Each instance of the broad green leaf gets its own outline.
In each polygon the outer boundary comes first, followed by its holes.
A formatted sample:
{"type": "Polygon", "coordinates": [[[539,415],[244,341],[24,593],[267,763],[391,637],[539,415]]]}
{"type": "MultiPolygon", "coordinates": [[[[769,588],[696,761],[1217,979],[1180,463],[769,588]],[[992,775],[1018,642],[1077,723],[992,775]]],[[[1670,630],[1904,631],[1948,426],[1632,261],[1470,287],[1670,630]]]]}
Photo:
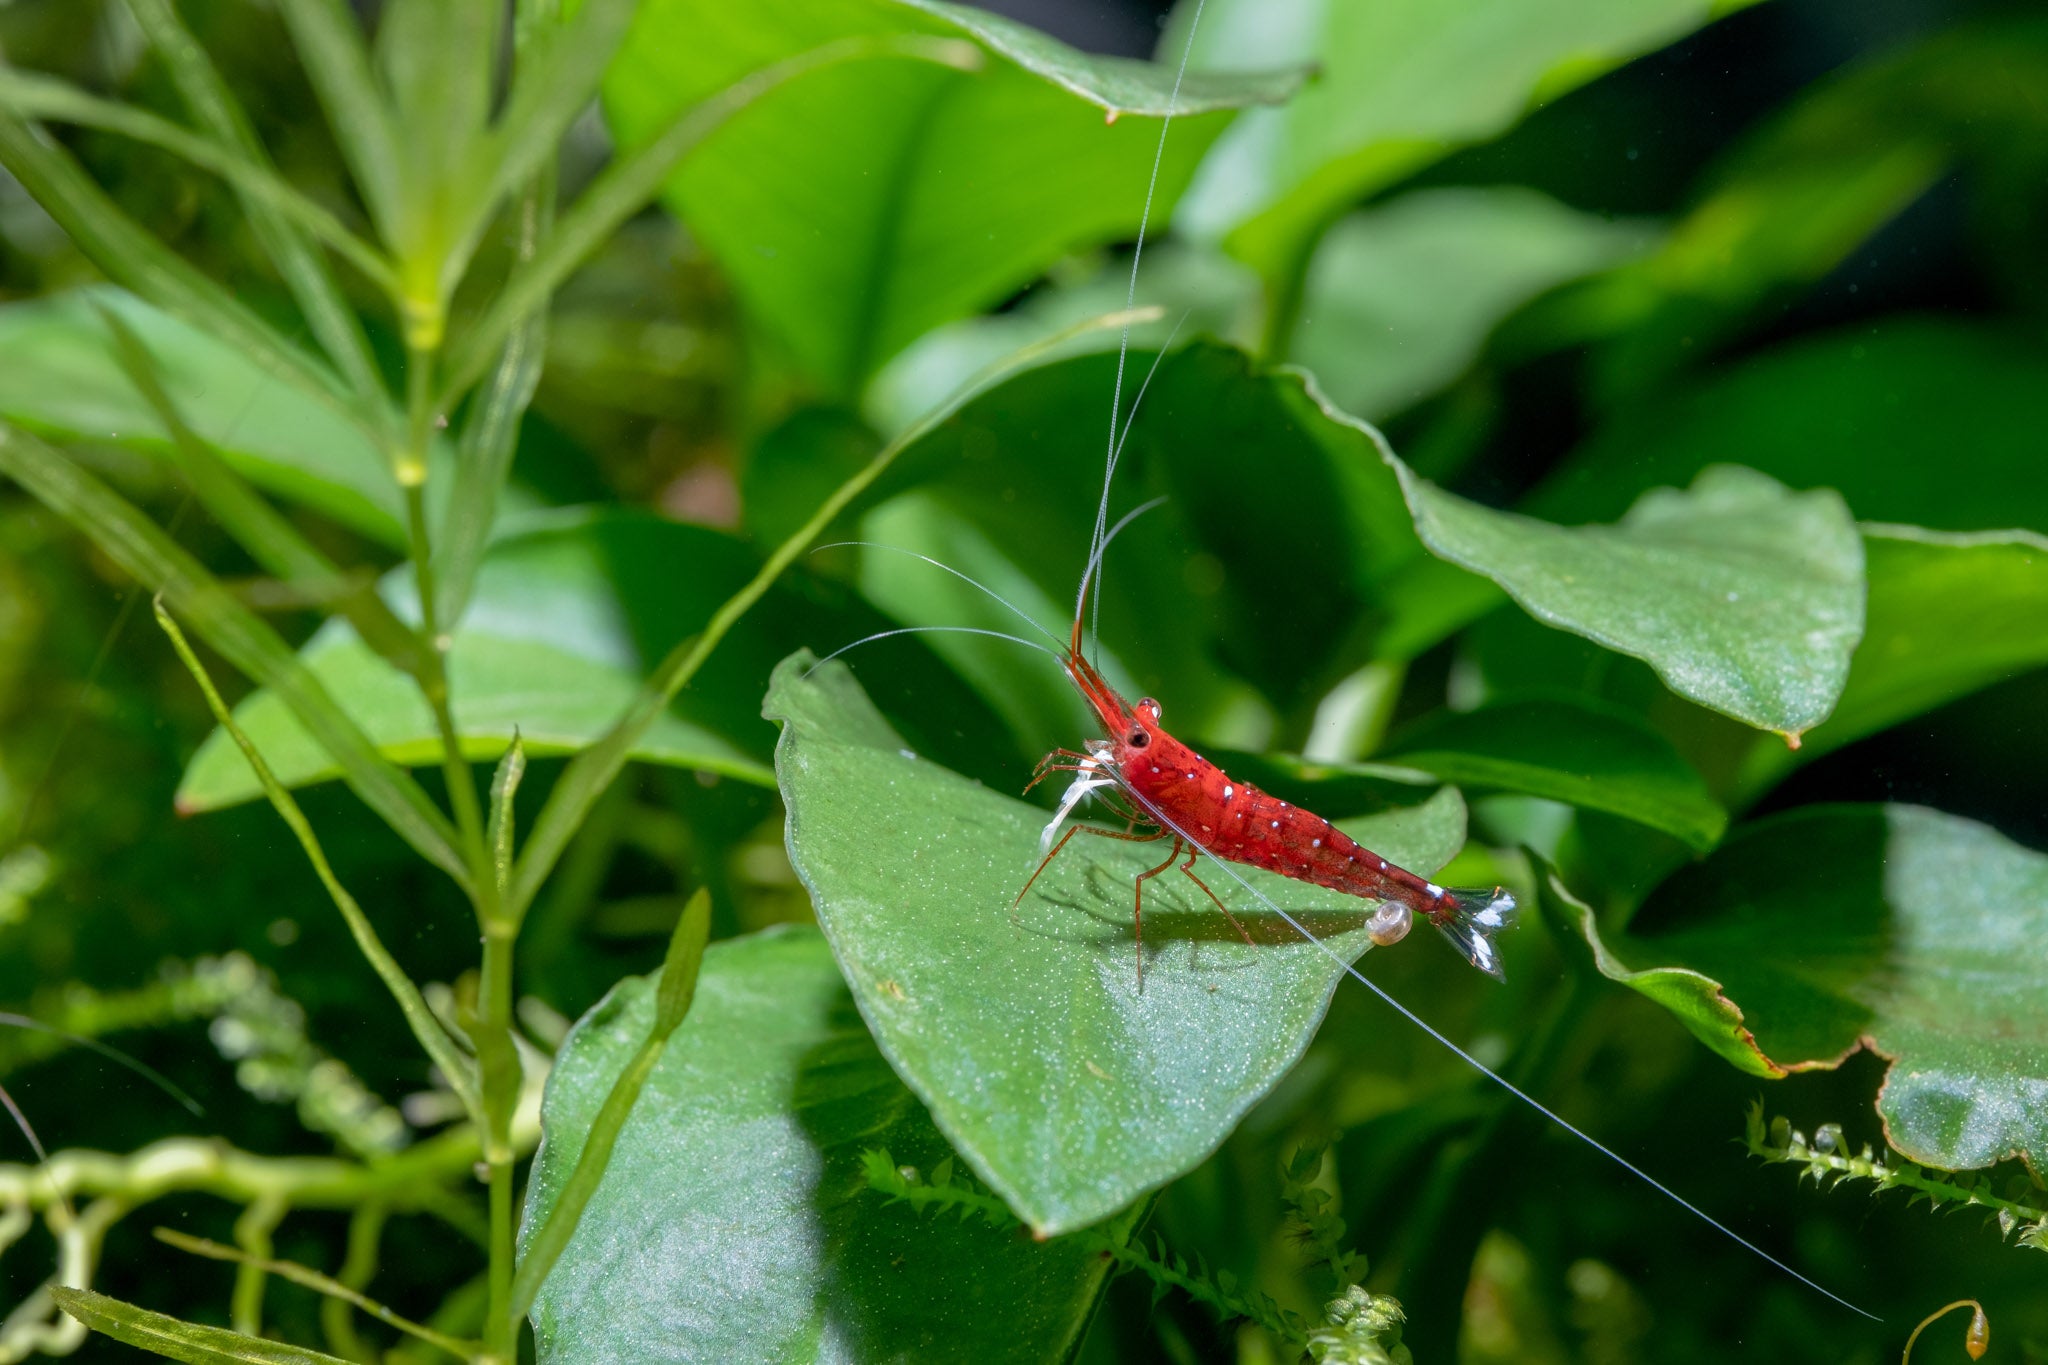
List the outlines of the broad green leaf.
{"type": "MultiPolygon", "coordinates": [[[[1852,662],[1839,706],[1798,759],[1812,758],[2018,673],[2048,664],[2048,538],[2025,531],[1943,533],[1915,527],[1867,524],[1862,528],[1870,580],[1866,634],[1852,662]]],[[[1741,772],[1740,790],[1751,798],[1793,766],[1794,757],[1777,744],[1757,745],[1741,772]]]]}
{"type": "MultiPolygon", "coordinates": [[[[1125,665],[1136,689],[1165,699],[1172,725],[1215,742],[1264,747],[1232,718],[1258,706],[1244,682],[1292,707],[1370,657],[1410,657],[1499,600],[1493,585],[1432,558],[1419,542],[1378,433],[1327,408],[1299,373],[1259,374],[1241,352],[1199,343],[1167,355],[1149,381],[1118,468],[1111,516],[1162,493],[1170,500],[1123,531],[1104,565],[1100,632],[1106,654],[1125,665]],[[1246,456],[1256,451],[1262,478],[1246,478],[1246,456]]],[[[941,558],[966,552],[969,571],[1001,577],[993,555],[1030,580],[1049,612],[1048,628],[1065,631],[1102,485],[1115,357],[1093,354],[1028,371],[978,397],[914,444],[874,495],[880,499],[916,486],[933,535],[907,546],[941,558]]],[[[967,624],[1015,631],[1021,623],[929,567],[893,554],[872,553],[863,565],[863,583],[894,615],[923,624],[967,624]]],[[[948,643],[951,656],[980,655],[976,678],[1039,670],[1012,645],[964,640],[948,643]]],[[[899,508],[873,531],[907,531],[910,518],[899,508]]],[[[1132,357],[1133,389],[1153,359],[1132,357]]]]}
{"type": "MultiPolygon", "coordinates": [[[[1348,962],[1369,946],[1360,924],[1374,904],[1250,869],[1244,879],[1323,937],[1329,951],[1301,939],[1255,900],[1228,867],[1209,862],[1203,875],[1256,940],[1247,945],[1192,884],[1175,875],[1149,884],[1141,990],[1131,917],[1133,876],[1160,863],[1158,844],[1077,839],[1011,910],[1035,863],[1046,812],[962,778],[910,752],[836,662],[815,670],[801,653],[779,667],[765,710],[784,725],[776,769],[790,813],[789,851],[856,999],[885,1054],[962,1156],[1040,1234],[1056,1234],[1101,1220],[1201,1162],[1303,1053],[1348,962]]],[[[1384,857],[1428,874],[1464,843],[1464,804],[1447,788],[1419,804],[1345,826],[1384,857]]]]}
{"type": "MultiPolygon", "coordinates": [[[[540,1362],[913,1360],[1036,1361],[1064,1358],[1076,1345],[1109,1269],[1103,1258],[1074,1243],[1035,1243],[1011,1229],[949,1216],[921,1216],[868,1190],[860,1157],[878,1146],[927,1171],[951,1155],[925,1111],[879,1056],[824,943],[811,928],[786,928],[716,945],[705,955],[694,1004],[645,1086],[574,1237],[541,1290],[532,1317],[540,1362]]],[[[536,1157],[523,1228],[541,1227],[569,1177],[598,1108],[645,1039],[656,1008],[654,979],[629,977],[578,1023],[558,1053],[543,1108],[544,1141],[536,1157]]]]}
{"type": "Polygon", "coordinates": [[[109,308],[128,324],[152,356],[164,385],[186,421],[246,479],[283,497],[300,501],[389,544],[402,544],[402,498],[384,458],[358,428],[339,419],[333,410],[249,363],[238,352],[120,289],[98,287],[0,306],[0,416],[55,438],[115,443],[155,452],[168,452],[172,436],[121,368],[114,337],[94,306],[109,308]]]}
{"type": "Polygon", "coordinates": [[[1740,829],[1711,858],[1667,881],[1638,912],[1628,937],[1603,948],[1584,909],[1573,913],[1605,972],[1666,1003],[1708,1046],[1755,1075],[1834,1067],[1865,1045],[1892,1064],[1877,1103],[1891,1144],[1913,1160],[1947,1169],[1975,1168],[2018,1155],[2040,1170],[2048,1148],[2048,969],[2039,947],[2048,931],[2048,856],[2015,844],[1984,825],[1917,806],[1809,806],[1740,829]],[[1623,965],[1648,959],[1672,965],[1638,972],[1623,965]]]}
{"type": "Polygon", "coordinates": [[[52,1285],[48,1292],[62,1310],[99,1333],[157,1356],[196,1365],[347,1365],[341,1358],[305,1348],[246,1335],[229,1330],[190,1323],[87,1290],[52,1285]]]}
{"type": "Polygon", "coordinates": [[[1399,469],[1421,536],[1437,554],[1492,578],[1537,619],[1648,662],[1673,691],[1753,726],[1782,732],[1790,741],[1827,718],[1841,692],[1864,622],[1863,546],[1841,497],[1828,488],[1796,493],[1762,474],[1735,465],[1705,469],[1686,491],[1661,487],[1644,494],[1618,525],[1567,528],[1472,503],[1399,469]]]}
{"type": "MultiPolygon", "coordinates": [[[[1689,492],[1657,490],[1620,526],[1564,527],[1481,507],[1414,476],[1372,427],[1342,412],[1301,372],[1258,373],[1239,352],[1196,344],[1167,356],[1151,379],[1120,463],[1111,514],[1157,492],[1170,502],[1133,525],[1109,555],[1103,589],[1102,640],[1140,689],[1165,698],[1190,732],[1229,742],[1228,715],[1243,693],[1215,669],[1217,656],[1266,695],[1294,707],[1370,658],[1408,659],[1491,608],[1504,588],[1540,620],[1648,661],[1677,693],[1757,726],[1795,733],[1823,720],[1839,691],[1862,618],[1861,546],[1840,499],[1825,490],[1795,494],[1750,470],[1712,470],[1689,492]],[[1246,452],[1257,451],[1261,478],[1245,478],[1246,452]]],[[[1114,358],[1088,355],[1032,370],[977,398],[910,448],[875,496],[917,485],[1034,584],[1063,626],[1100,488],[1102,451],[1068,435],[1103,420],[1114,358]]],[[[899,555],[873,555],[863,582],[897,615],[922,624],[1016,628],[1018,623],[929,567],[899,555]]],[[[954,654],[980,656],[976,676],[1035,667],[1001,643],[965,641],[954,654]]],[[[938,537],[908,545],[942,559],[977,545],[942,525],[938,537]]]]}
{"type": "Polygon", "coordinates": [[[1612,813],[1674,835],[1701,852],[1715,845],[1728,819],[1701,779],[1662,735],[1632,713],[1582,698],[1560,696],[1501,701],[1470,712],[1440,711],[1393,737],[1378,756],[1387,762],[1420,770],[1462,787],[1518,792],[1612,813]]]}
{"type": "Polygon", "coordinates": [[[1616,415],[1566,460],[1522,508],[1532,514],[1563,521],[1617,517],[1643,487],[1686,483],[1707,465],[1735,459],[1795,487],[1834,487],[1859,518],[1961,532],[2017,526],[2048,533],[2048,479],[2042,479],[2038,434],[2048,427],[2048,352],[2035,337],[1947,320],[1909,318],[1885,320],[1795,341],[1725,368],[1675,392],[1668,390],[1616,415]]]}
{"type": "MultiPolygon", "coordinates": [[[[1609,220],[1577,212],[1535,191],[1514,186],[1422,191],[1343,219],[1321,244],[1308,279],[1302,317],[1290,352],[1347,411],[1370,418],[1387,416],[1434,392],[1466,368],[1496,324],[1535,295],[1559,283],[1640,254],[1655,242],[1653,225],[1609,220]]],[[[1086,278],[1036,289],[1014,309],[950,324],[920,338],[880,372],[864,404],[879,426],[892,430],[921,415],[983,366],[1062,327],[1124,307],[1129,296],[1129,266],[1114,260],[1086,278]]],[[[1246,346],[1258,340],[1258,283],[1245,267],[1214,248],[1169,239],[1145,248],[1135,302],[1162,308],[1161,320],[1133,329],[1132,344],[1154,350],[1173,336],[1204,335],[1246,346]]],[[[1074,349],[1115,350],[1121,335],[1102,330],[1074,349]]]]}
{"type": "MultiPolygon", "coordinates": [[[[454,719],[470,758],[494,759],[518,733],[529,756],[583,751],[640,698],[644,675],[667,651],[699,632],[717,608],[758,570],[759,559],[749,547],[722,533],[619,510],[580,509],[526,514],[492,544],[448,656],[454,719]]],[[[631,757],[769,784],[773,731],[759,716],[758,697],[776,661],[793,646],[817,639],[841,644],[893,624],[813,583],[774,586],[762,610],[739,623],[691,684],[629,748],[631,757]]],[[[309,641],[301,657],[388,758],[411,766],[439,761],[439,733],[413,681],[384,663],[342,622],[332,621],[309,641]]],[[[1014,760],[1012,751],[989,744],[990,714],[916,642],[894,657],[892,705],[915,709],[918,733],[954,755],[968,733],[993,761],[1014,760]]],[[[288,787],[334,776],[332,765],[269,691],[257,691],[236,707],[237,719],[288,787]]],[[[211,809],[256,797],[255,779],[224,733],[215,731],[194,755],[178,791],[182,810],[211,809]]],[[[383,592],[401,619],[417,621],[417,601],[407,570],[387,576],[383,592]]]]}
{"type": "MultiPolygon", "coordinates": [[[[603,733],[637,697],[643,672],[671,644],[696,630],[755,566],[747,548],[715,532],[623,513],[571,512],[536,517],[523,531],[500,538],[483,562],[472,601],[447,656],[455,723],[471,759],[495,757],[517,732],[531,756],[577,751],[603,733]]],[[[438,762],[441,746],[432,714],[413,681],[380,659],[346,624],[335,620],[318,632],[301,653],[306,668],[333,693],[388,758],[411,766],[438,762]]],[[[727,663],[727,672],[700,687],[656,721],[632,751],[643,760],[692,767],[766,785],[773,778],[762,759],[768,735],[742,698],[752,691],[727,663]]],[[[237,720],[288,788],[337,776],[337,769],[274,694],[260,690],[236,707],[237,720]]],[[[254,775],[224,732],[215,731],[196,753],[178,789],[181,810],[214,809],[260,795],[254,775]]],[[[417,621],[418,604],[405,570],[388,578],[385,593],[402,620],[417,621]]],[[[752,652],[763,677],[768,662],[752,652]]]]}
{"type": "Polygon", "coordinates": [[[1323,390],[1347,412],[1374,420],[1397,413],[1450,382],[1476,358],[1490,330],[1517,307],[1562,282],[1640,255],[1655,242],[1655,228],[1581,213],[1526,187],[1504,186],[1425,190],[1343,218],[1323,238],[1308,269],[1299,324],[1292,337],[1289,357],[1314,372],[1323,390]]]}
{"type": "MultiPolygon", "coordinates": [[[[687,105],[776,60],[851,34],[915,34],[972,39],[991,54],[982,71],[972,74],[914,62],[866,62],[807,76],[736,121],[672,176],[666,200],[725,267],[751,313],[814,379],[845,397],[886,358],[931,327],[999,301],[1074,249],[1130,236],[1138,227],[1159,128],[1173,90],[1173,69],[1083,54],[997,15],[931,0],[795,0],[770,6],[654,0],[643,6],[605,86],[606,107],[619,142],[630,150],[687,105]]],[[[1292,74],[1188,78],[1173,106],[1178,115],[1159,171],[1155,222],[1180,193],[1201,154],[1239,105],[1287,97],[1300,78],[1292,74]]]]}
{"type": "MultiPolygon", "coordinates": [[[[1700,0],[1399,0],[1375,4],[1326,3],[1319,0],[1215,0],[1205,6],[1196,37],[1194,65],[1208,70],[1314,61],[1321,78],[1282,109],[1252,111],[1219,143],[1183,207],[1179,222],[1204,236],[1227,236],[1232,251],[1277,281],[1297,271],[1322,231],[1344,208],[1462,145],[1493,136],[1519,120],[1532,104],[1556,97],[1628,59],[1672,42],[1735,6],[1700,0]]],[[[1162,41],[1162,53],[1178,54],[1185,39],[1180,20],[1162,41]]]]}

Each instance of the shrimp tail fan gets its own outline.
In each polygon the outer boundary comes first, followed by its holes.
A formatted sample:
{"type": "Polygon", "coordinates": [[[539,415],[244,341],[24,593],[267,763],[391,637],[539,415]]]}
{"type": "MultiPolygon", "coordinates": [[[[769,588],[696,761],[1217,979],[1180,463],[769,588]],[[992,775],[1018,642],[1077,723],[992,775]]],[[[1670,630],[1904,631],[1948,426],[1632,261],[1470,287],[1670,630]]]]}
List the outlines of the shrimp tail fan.
{"type": "Polygon", "coordinates": [[[1495,940],[1500,933],[1513,925],[1518,903],[1511,892],[1497,886],[1489,888],[1454,888],[1447,891],[1444,899],[1452,903],[1451,911],[1431,916],[1432,922],[1470,964],[1498,980],[1506,979],[1495,940]]]}

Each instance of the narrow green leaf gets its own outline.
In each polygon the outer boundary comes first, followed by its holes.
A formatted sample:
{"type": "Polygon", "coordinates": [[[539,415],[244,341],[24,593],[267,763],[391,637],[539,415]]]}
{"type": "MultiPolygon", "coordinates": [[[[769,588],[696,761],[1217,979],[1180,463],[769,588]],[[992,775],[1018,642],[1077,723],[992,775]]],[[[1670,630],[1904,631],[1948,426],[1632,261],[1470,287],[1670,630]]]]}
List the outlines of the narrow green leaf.
{"type": "Polygon", "coordinates": [[[911,36],[854,37],[829,42],[749,73],[670,120],[648,140],[613,162],[567,211],[539,254],[514,272],[484,313],[451,349],[443,382],[443,399],[462,392],[479,377],[500,345],[604,239],[655,196],[664,178],[732,116],[775,89],[802,76],[851,61],[890,59],[972,69],[979,63],[979,51],[962,41],[911,36]]]}
{"type": "Polygon", "coordinates": [[[1395,465],[1421,537],[1437,555],[1493,579],[1536,619],[1648,662],[1673,691],[1758,728],[1780,731],[1791,741],[1829,716],[1846,680],[1850,657],[1864,629],[1863,544],[1840,494],[1825,488],[1797,494],[1766,476],[1739,466],[1710,466],[1688,490],[1652,489],[1614,526],[1564,527],[1478,506],[1395,465]]]}
{"type": "Polygon", "coordinates": [[[573,120],[594,100],[605,70],[618,49],[637,8],[633,0],[585,0],[566,21],[536,26],[528,50],[518,54],[503,111],[492,130],[485,160],[490,172],[489,188],[477,197],[478,204],[493,206],[510,198],[551,159],[573,120]]]}
{"type": "Polygon", "coordinates": [[[418,639],[394,617],[367,578],[353,583],[291,523],[254,493],[227,465],[220,455],[187,425],[164,386],[155,361],[133,328],[112,307],[95,306],[113,336],[123,369],[170,435],[193,491],[217,522],[270,572],[324,600],[332,600],[366,640],[396,666],[410,670],[417,667],[418,639]]]}
{"type": "Polygon", "coordinates": [[[361,30],[346,0],[282,0],[278,8],[327,116],[328,124],[384,242],[399,243],[403,193],[399,135],[389,108],[375,82],[361,30]]]}
{"type": "MultiPolygon", "coordinates": [[[[289,286],[315,335],[364,405],[382,408],[386,392],[360,322],[313,244],[287,216],[270,205],[264,196],[236,187],[255,234],[289,286]]],[[[128,7],[170,73],[190,114],[221,143],[237,148],[251,163],[268,172],[276,170],[238,101],[200,43],[183,24],[171,0],[128,0],[128,7]]]]}
{"type": "Polygon", "coordinates": [[[2018,1156],[2037,1169],[2048,1156],[2048,1065],[2038,1041],[2048,1034],[2048,971],[2038,947],[2048,932],[2048,856],[2013,843],[1985,825],[1922,807],[1808,806],[1741,828],[1712,857],[1665,882],[1638,912],[1626,937],[1604,945],[1582,906],[1571,917],[1602,972],[1664,1003],[1707,1045],[1754,1075],[1833,1068],[1867,1045],[1890,1066],[1876,1103],[1892,1145],[1915,1162],[1944,1169],[1970,1169],[2018,1156]],[[1636,971],[1626,963],[1667,963],[1636,971]]]}
{"type": "Polygon", "coordinates": [[[0,113],[0,161],[107,276],[242,354],[249,361],[322,401],[343,417],[361,424],[365,419],[354,411],[352,397],[336,376],[286,340],[220,286],[197,271],[126,215],[84,172],[66,151],[47,141],[36,127],[10,114],[0,113]]]}
{"type": "Polygon", "coordinates": [[[709,935],[711,895],[702,887],[687,902],[671,938],[657,988],[656,1007],[643,1043],[610,1089],[584,1137],[582,1151],[571,1174],[555,1198],[545,1224],[525,1238],[511,1296],[513,1315],[524,1318],[573,1235],[603,1179],[617,1142],[649,1077],[653,1074],[668,1041],[687,1016],[694,997],[709,935]]]}
{"type": "Polygon", "coordinates": [[[153,602],[156,619],[203,695],[212,714],[237,745],[280,817],[291,830],[346,923],[359,948],[389,990],[422,1047],[442,1071],[451,1089],[460,1097],[474,1120],[481,1122],[480,1092],[474,1062],[459,1050],[426,1003],[417,986],[387,950],[357,902],[336,877],[313,828],[294,799],[269,770],[260,751],[237,726],[205,668],[159,597],[153,602]]]}
{"type": "MultiPolygon", "coordinates": [[[[933,1170],[949,1153],[929,1117],[877,1052],[824,943],[813,929],[791,926],[712,946],[705,956],[696,1002],[640,1094],[575,1235],[534,1302],[535,1353],[543,1365],[580,1365],[589,1361],[776,1360],[801,1365],[847,1359],[986,1362],[996,1365],[1066,1359],[1077,1346],[1111,1266],[1094,1243],[1030,1240],[1011,1226],[917,1212],[868,1188],[863,1155],[883,1145],[899,1160],[933,1170]]],[[[556,1055],[523,1226],[527,1239],[550,1225],[598,1113],[640,1051],[656,1012],[656,983],[629,978],[579,1022],[556,1055]]],[[[1133,1217],[1103,1230],[1121,1242],[1133,1217]]]]}
{"type": "Polygon", "coordinates": [[[512,743],[505,751],[494,772],[490,788],[490,807],[487,843],[490,850],[497,880],[501,890],[508,885],[514,850],[514,801],[526,768],[525,750],[520,736],[515,732],[512,743]]]}
{"type": "Polygon", "coordinates": [[[220,1328],[192,1324],[86,1290],[55,1286],[48,1291],[62,1310],[95,1331],[158,1356],[192,1365],[349,1365],[341,1358],[304,1348],[250,1336],[220,1328]]]}
{"type": "Polygon", "coordinates": [[[1615,814],[1676,836],[1698,851],[1710,849],[1722,835],[1728,819],[1700,776],[1658,731],[1630,712],[1577,697],[1507,699],[1470,712],[1441,711],[1393,737],[1378,756],[1388,762],[1420,770],[1462,787],[1520,792],[1615,814]]]}
{"type": "MultiPolygon", "coordinates": [[[[1255,940],[1247,944],[1195,885],[1176,875],[1146,885],[1142,989],[1133,930],[1133,879],[1165,856],[1158,844],[1077,838],[1018,902],[1036,861],[1047,813],[916,757],[875,710],[844,667],[797,654],[778,669],[764,708],[784,725],[776,766],[789,812],[790,856],[876,1041],[962,1157],[1038,1233],[1051,1236],[1101,1220],[1203,1161],[1295,1062],[1312,1038],[1347,963],[1370,946],[1362,925],[1375,903],[1250,868],[1244,878],[1323,938],[1327,953],[1252,901],[1230,872],[1208,863],[1204,877],[1255,940]]],[[[1345,824],[1347,831],[1390,860],[1428,876],[1464,843],[1465,806],[1448,787],[1407,808],[1345,824]]],[[[1420,934],[1403,952],[1447,951],[1420,934]]]]}
{"type": "MultiPolygon", "coordinates": [[[[439,610],[444,621],[459,622],[467,607],[477,568],[497,518],[502,492],[510,471],[522,420],[536,392],[546,359],[549,318],[545,300],[508,336],[486,387],[473,400],[461,437],[453,489],[434,546],[434,568],[440,590],[439,610]]],[[[515,261],[529,264],[553,229],[557,180],[555,159],[547,156],[519,204],[520,226],[515,261]]]]}
{"type": "Polygon", "coordinates": [[[483,137],[496,75],[499,36],[504,17],[502,0],[387,0],[378,17],[374,61],[388,94],[392,128],[405,130],[395,141],[399,167],[400,205],[391,246],[407,275],[411,307],[430,301],[437,320],[468,264],[475,238],[497,205],[485,195],[491,176],[483,137]]]}
{"type": "Polygon", "coordinates": [[[454,844],[452,826],[410,777],[384,760],[330,694],[298,661],[274,631],[228,593],[211,574],[131,505],[51,447],[5,423],[0,423],[0,468],[87,536],[149,590],[164,595],[228,661],[253,679],[274,691],[342,768],[353,790],[410,845],[461,883],[467,880],[467,870],[454,844]]]}
{"type": "Polygon", "coordinates": [[[349,232],[332,214],[239,150],[193,134],[146,110],[102,99],[52,77],[0,67],[0,105],[19,117],[64,122],[111,131],[158,147],[225,179],[237,192],[269,213],[300,228],[340,254],[374,283],[390,292],[396,281],[384,259],[371,247],[349,232]]]}
{"type": "Polygon", "coordinates": [[[701,965],[708,941],[711,907],[708,888],[700,888],[685,905],[667,952],[657,997],[657,1013],[649,1036],[665,1039],[675,1031],[687,1015],[693,1001],[701,965]]]}

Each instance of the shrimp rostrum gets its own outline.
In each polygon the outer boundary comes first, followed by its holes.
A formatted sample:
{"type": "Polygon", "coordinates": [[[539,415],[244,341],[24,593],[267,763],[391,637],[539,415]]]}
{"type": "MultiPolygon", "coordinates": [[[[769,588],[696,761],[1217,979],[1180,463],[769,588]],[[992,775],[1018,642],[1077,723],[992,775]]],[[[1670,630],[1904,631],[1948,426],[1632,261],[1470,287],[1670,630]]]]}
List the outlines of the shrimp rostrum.
{"type": "Polygon", "coordinates": [[[1418,916],[1435,926],[1472,965],[1500,980],[1504,976],[1494,939],[1509,924],[1517,903],[1505,889],[1445,889],[1369,851],[1325,818],[1234,779],[1162,728],[1160,703],[1148,697],[1130,705],[1101,675],[1083,652],[1079,613],[1061,663],[1108,733],[1077,750],[1056,750],[1041,761],[1031,786],[1058,772],[1074,775],[1041,839],[1042,859],[1017,897],[1017,903],[1078,832],[1139,842],[1171,841],[1171,850],[1158,865],[1138,875],[1133,895],[1140,984],[1143,976],[1143,897],[1146,881],[1175,867],[1198,887],[1250,943],[1250,934],[1194,870],[1200,855],[1241,863],[1380,903],[1365,924],[1374,943],[1387,946],[1404,938],[1418,916]],[[1083,800],[1099,795],[1130,824],[1123,832],[1066,822],[1083,800]]]}

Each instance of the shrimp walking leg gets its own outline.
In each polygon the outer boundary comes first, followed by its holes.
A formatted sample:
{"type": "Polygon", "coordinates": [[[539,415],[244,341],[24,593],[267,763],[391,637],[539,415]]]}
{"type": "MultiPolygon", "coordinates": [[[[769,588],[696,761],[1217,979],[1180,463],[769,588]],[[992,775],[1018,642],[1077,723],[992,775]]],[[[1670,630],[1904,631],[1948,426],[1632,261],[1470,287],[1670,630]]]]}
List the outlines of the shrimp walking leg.
{"type": "Polygon", "coordinates": [[[1186,877],[1201,889],[1248,945],[1256,946],[1255,941],[1244,926],[1204,881],[1194,873],[1193,868],[1201,850],[1190,845],[1189,856],[1180,869],[1186,877]]]}
{"type": "MultiPolygon", "coordinates": [[[[1137,981],[1139,993],[1143,991],[1142,904],[1142,894],[1145,881],[1169,869],[1177,861],[1185,843],[1179,835],[1175,833],[1173,849],[1161,864],[1136,876],[1134,888],[1134,933],[1136,944],[1137,981]]],[[[1160,834],[1151,837],[1163,837],[1165,832],[1160,834]]]]}
{"type": "Polygon", "coordinates": [[[1065,831],[1056,844],[1045,855],[1013,901],[1011,915],[1014,922],[1016,909],[1039,877],[1075,835],[1081,833],[1133,842],[1151,842],[1167,837],[1165,830],[1159,828],[1149,833],[1112,831],[1086,825],[1074,825],[1065,831]]]}

